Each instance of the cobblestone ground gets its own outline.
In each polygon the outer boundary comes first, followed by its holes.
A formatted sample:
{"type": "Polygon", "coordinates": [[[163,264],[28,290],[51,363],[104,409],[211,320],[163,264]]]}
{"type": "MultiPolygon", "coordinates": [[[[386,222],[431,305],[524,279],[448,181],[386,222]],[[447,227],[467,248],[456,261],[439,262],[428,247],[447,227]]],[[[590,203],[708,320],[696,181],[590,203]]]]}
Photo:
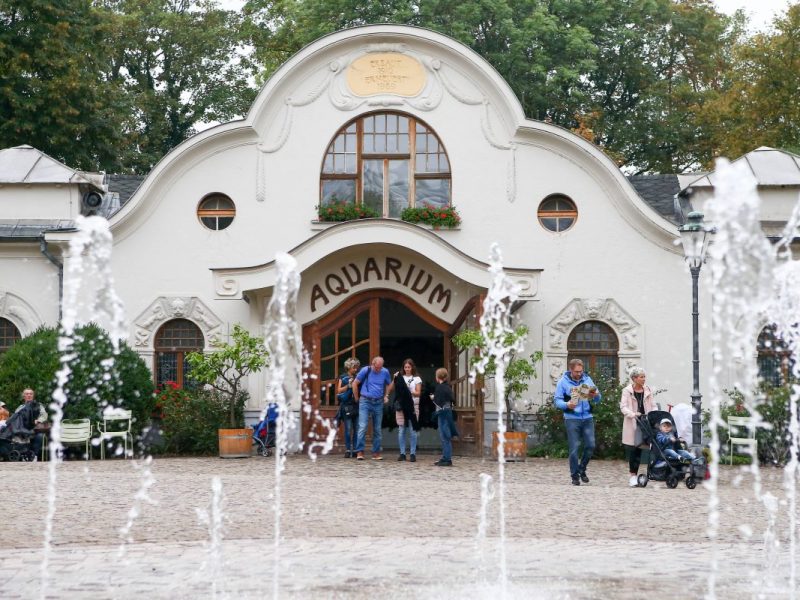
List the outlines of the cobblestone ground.
{"type": "MultiPolygon", "coordinates": [[[[57,503],[46,578],[42,576],[44,525],[47,512],[48,464],[1,463],[3,526],[0,531],[0,595],[4,598],[192,598],[215,597],[260,598],[501,598],[607,598],[638,599],[655,595],[700,598],[707,592],[709,566],[715,554],[719,565],[715,591],[719,598],[789,598],[786,505],[782,506],[775,527],[782,545],[765,549],[766,512],[753,495],[751,475],[725,467],[720,481],[720,534],[715,545],[706,536],[709,493],[704,487],[671,489],[652,481],[646,488],[628,489],[626,463],[595,461],[590,466],[590,485],[570,486],[566,461],[532,459],[506,465],[506,545],[499,544],[497,496],[490,506],[486,538],[480,542],[481,472],[497,477],[497,464],[488,460],[460,458],[452,469],[433,467],[433,456],[422,456],[417,463],[398,463],[388,454],[383,462],[349,460],[336,455],[312,461],[305,456],[290,456],[281,483],[281,539],[277,553],[278,579],[275,587],[274,502],[274,459],[155,459],[149,469],[154,481],[147,491],[154,504],[135,500],[147,473],[141,462],[118,460],[62,463],[58,468],[57,503]],[[212,476],[220,476],[224,495],[224,543],[214,546],[196,511],[210,508],[212,476]],[[120,533],[135,505],[141,508],[129,531],[130,540],[124,543],[120,533]],[[504,552],[507,578],[501,578],[504,552]]],[[[783,499],[782,470],[762,471],[764,491],[783,499]]]]}

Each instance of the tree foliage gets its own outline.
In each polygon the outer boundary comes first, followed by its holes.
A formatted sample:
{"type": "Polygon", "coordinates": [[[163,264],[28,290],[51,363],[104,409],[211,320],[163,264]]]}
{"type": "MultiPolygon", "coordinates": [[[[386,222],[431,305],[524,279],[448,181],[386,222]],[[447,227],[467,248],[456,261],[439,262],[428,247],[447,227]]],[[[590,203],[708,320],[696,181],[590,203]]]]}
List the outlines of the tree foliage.
{"type": "Polygon", "coordinates": [[[232,342],[216,343],[216,351],[206,354],[195,352],[188,355],[186,359],[190,366],[192,378],[215,389],[225,397],[230,419],[230,427],[235,428],[242,424],[236,408],[242,392],[241,388],[242,380],[251,373],[256,373],[269,364],[269,355],[262,338],[252,336],[241,324],[236,324],[231,335],[232,342]]]}
{"type": "MultiPolygon", "coordinates": [[[[133,429],[138,432],[148,423],[153,404],[153,385],[151,372],[139,355],[124,343],[120,344],[120,351],[115,355],[109,335],[100,327],[90,324],[76,329],[74,335],[73,357],[69,362],[70,372],[64,387],[68,399],[63,409],[63,419],[89,418],[96,421],[106,407],[118,407],[133,410],[133,429]]],[[[48,407],[56,386],[56,373],[61,368],[58,346],[59,331],[55,328],[42,327],[32,334],[20,340],[0,357],[0,397],[4,398],[12,411],[20,404],[22,390],[29,387],[35,391],[37,399],[48,407]]]]}

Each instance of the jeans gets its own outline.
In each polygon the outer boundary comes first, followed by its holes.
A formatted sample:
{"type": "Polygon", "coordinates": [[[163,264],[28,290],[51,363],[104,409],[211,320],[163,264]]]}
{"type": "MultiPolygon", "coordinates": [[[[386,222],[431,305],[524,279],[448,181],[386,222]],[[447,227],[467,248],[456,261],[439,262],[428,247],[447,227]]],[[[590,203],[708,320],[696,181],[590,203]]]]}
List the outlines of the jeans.
{"type": "Polygon", "coordinates": [[[344,439],[346,451],[356,450],[357,442],[358,422],[356,418],[352,417],[345,417],[342,419],[344,426],[344,439]]]}
{"type": "Polygon", "coordinates": [[[458,435],[454,422],[452,409],[444,409],[437,412],[438,420],[438,429],[442,445],[442,461],[452,461],[452,439],[453,435],[458,435]]]}
{"type": "Polygon", "coordinates": [[[376,454],[380,453],[381,447],[381,427],[383,411],[383,398],[376,399],[363,397],[359,399],[359,414],[356,452],[363,452],[365,448],[365,441],[368,424],[371,418],[373,426],[372,454],[376,454]]]}
{"type": "Polygon", "coordinates": [[[684,450],[676,450],[668,448],[663,450],[663,453],[666,458],[675,460],[679,460],[682,458],[693,461],[696,457],[688,451],[684,450]]]}
{"type": "Polygon", "coordinates": [[[565,425],[567,434],[569,453],[569,464],[571,476],[574,478],[585,472],[592,455],[595,445],[594,418],[586,419],[565,419],[565,425]],[[583,444],[583,453],[580,462],[578,458],[579,447],[582,440],[583,444]]]}
{"type": "Polygon", "coordinates": [[[403,426],[399,426],[398,429],[399,454],[405,454],[405,433],[407,429],[410,433],[410,454],[415,455],[417,446],[418,432],[413,429],[411,423],[407,423],[403,426]]]}

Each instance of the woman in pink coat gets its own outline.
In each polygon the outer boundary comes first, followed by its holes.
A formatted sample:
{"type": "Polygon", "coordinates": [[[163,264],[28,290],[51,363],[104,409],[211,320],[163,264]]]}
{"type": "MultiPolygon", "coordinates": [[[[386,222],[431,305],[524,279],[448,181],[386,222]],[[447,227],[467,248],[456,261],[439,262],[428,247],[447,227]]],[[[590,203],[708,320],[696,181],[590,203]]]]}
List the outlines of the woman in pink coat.
{"type": "Polygon", "coordinates": [[[645,383],[647,377],[643,368],[635,367],[630,370],[631,384],[623,389],[620,401],[620,409],[623,415],[622,442],[625,448],[629,463],[630,476],[629,481],[630,488],[638,485],[637,479],[641,458],[642,448],[634,445],[637,426],[636,417],[646,414],[657,408],[653,399],[652,390],[645,383]]]}

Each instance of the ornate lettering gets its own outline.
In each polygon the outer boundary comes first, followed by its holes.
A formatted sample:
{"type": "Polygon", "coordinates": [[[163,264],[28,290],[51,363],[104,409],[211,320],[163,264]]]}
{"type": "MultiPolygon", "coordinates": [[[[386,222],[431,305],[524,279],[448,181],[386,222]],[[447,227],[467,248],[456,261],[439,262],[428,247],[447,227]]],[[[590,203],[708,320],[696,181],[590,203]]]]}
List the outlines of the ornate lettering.
{"type": "Polygon", "coordinates": [[[335,296],[347,293],[349,290],[342,279],[338,275],[334,274],[328,274],[325,279],[325,286],[329,293],[335,296]],[[331,282],[336,283],[335,287],[332,287],[331,282]]]}
{"type": "Polygon", "coordinates": [[[398,284],[402,282],[398,271],[402,266],[402,262],[395,258],[387,257],[385,263],[385,272],[384,279],[388,281],[390,272],[394,273],[395,279],[398,284]]]}
{"type": "Polygon", "coordinates": [[[353,263],[349,263],[349,265],[341,268],[351,288],[356,286],[360,284],[362,280],[361,273],[357,266],[353,263]],[[350,271],[351,269],[354,274],[356,278],[351,278],[350,271]]]}
{"type": "Polygon", "coordinates": [[[406,287],[408,287],[409,282],[413,272],[415,269],[415,265],[411,264],[404,280],[402,285],[406,287]]]}
{"type": "Polygon", "coordinates": [[[382,280],[383,278],[380,271],[374,258],[371,257],[367,259],[366,264],[364,270],[364,281],[367,282],[369,281],[369,273],[374,272],[378,280],[382,280]]]}
{"type": "Polygon", "coordinates": [[[448,310],[451,298],[451,293],[450,289],[445,289],[441,283],[438,283],[434,288],[429,297],[428,302],[430,304],[434,304],[434,299],[436,298],[435,302],[440,303],[444,300],[444,305],[441,311],[445,312],[448,310]]]}
{"type": "Polygon", "coordinates": [[[428,274],[423,270],[421,270],[417,277],[414,283],[411,287],[412,291],[421,294],[425,292],[430,285],[432,281],[432,275],[428,274]],[[427,275],[427,280],[422,288],[417,287],[421,279],[425,275],[427,275]]]}
{"type": "Polygon", "coordinates": [[[311,300],[311,310],[313,313],[316,309],[316,304],[317,300],[323,300],[325,305],[329,304],[329,301],[327,297],[324,293],[321,287],[317,284],[315,284],[312,289],[311,300]]]}

